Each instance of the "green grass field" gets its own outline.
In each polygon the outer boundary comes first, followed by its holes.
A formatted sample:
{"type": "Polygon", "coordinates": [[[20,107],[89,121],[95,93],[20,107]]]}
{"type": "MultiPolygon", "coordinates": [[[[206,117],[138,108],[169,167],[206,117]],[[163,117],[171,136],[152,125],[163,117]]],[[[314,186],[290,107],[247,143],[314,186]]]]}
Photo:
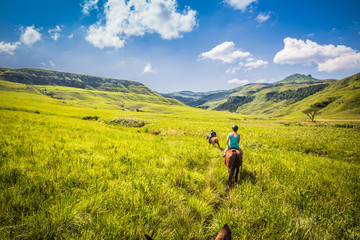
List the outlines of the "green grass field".
{"type": "Polygon", "coordinates": [[[213,239],[225,223],[229,225],[234,239],[360,239],[360,124],[356,121],[325,121],[309,124],[302,120],[261,119],[237,114],[209,111],[187,107],[174,101],[137,95],[84,90],[64,87],[46,86],[47,90],[55,92],[57,99],[41,94],[45,86],[34,87],[1,81],[0,93],[0,239],[144,239],[144,232],[156,239],[188,239],[197,236],[203,239],[213,239]],[[209,146],[204,136],[213,129],[217,132],[221,146],[225,147],[226,137],[234,123],[238,125],[241,138],[240,145],[244,152],[244,164],[239,183],[231,189],[227,183],[227,170],[220,150],[209,146]],[[87,121],[83,117],[94,117],[87,121]]]}

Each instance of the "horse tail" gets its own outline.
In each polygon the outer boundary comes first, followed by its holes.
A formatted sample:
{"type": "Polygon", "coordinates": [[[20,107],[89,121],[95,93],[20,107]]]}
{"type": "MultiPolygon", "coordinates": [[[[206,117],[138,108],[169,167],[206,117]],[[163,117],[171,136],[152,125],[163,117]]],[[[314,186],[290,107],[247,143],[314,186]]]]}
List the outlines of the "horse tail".
{"type": "Polygon", "coordinates": [[[232,154],[231,159],[232,159],[231,163],[231,167],[229,176],[229,180],[230,182],[234,174],[237,163],[237,155],[236,150],[232,150],[232,154]]]}

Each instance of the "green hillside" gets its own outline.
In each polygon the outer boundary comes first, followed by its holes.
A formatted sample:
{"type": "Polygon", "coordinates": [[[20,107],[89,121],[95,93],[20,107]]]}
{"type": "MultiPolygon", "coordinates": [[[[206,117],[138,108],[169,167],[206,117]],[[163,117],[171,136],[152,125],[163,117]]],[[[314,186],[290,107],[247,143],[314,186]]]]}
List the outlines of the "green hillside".
{"type": "Polygon", "coordinates": [[[256,116],[270,117],[302,118],[305,116],[302,111],[315,104],[326,105],[320,112],[324,117],[333,118],[348,118],[352,119],[360,117],[358,101],[359,92],[358,87],[358,78],[359,74],[337,81],[332,79],[321,80],[313,78],[311,75],[293,74],[280,81],[270,84],[251,84],[225,91],[220,91],[216,93],[216,98],[208,98],[213,95],[211,92],[198,94],[186,92],[187,99],[190,99],[191,105],[189,102],[175,96],[171,93],[166,97],[173,97],[191,106],[210,110],[227,111],[256,116]]]}
{"type": "Polygon", "coordinates": [[[31,85],[51,85],[73,87],[77,88],[97,90],[117,92],[130,93],[143,94],[148,95],[159,96],[159,94],[151,90],[147,87],[141,83],[135,81],[123,80],[108,78],[99,77],[81,74],[53,71],[37,69],[26,69],[28,68],[16,69],[0,68],[0,80],[2,80],[20,83],[31,85]]]}
{"type": "Polygon", "coordinates": [[[296,117],[303,110],[314,104],[319,104],[323,106],[320,112],[321,115],[319,117],[327,118],[348,119],[359,119],[360,115],[360,73],[354,75],[332,83],[327,87],[323,90],[297,103],[290,106],[282,111],[287,112],[291,112],[290,116],[296,117]]]}
{"type": "Polygon", "coordinates": [[[276,84],[309,84],[322,83],[326,81],[326,82],[337,81],[334,79],[320,80],[313,77],[309,74],[310,75],[297,74],[293,74],[280,81],[276,82],[276,84]]]}

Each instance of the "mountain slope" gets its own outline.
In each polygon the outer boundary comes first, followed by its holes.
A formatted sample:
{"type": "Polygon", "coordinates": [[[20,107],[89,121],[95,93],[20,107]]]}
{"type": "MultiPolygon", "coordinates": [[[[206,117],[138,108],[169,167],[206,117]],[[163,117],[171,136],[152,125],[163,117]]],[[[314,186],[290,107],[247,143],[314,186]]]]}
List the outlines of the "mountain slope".
{"type": "MultiPolygon", "coordinates": [[[[227,111],[250,115],[257,115],[271,117],[304,117],[302,111],[314,104],[319,104],[325,107],[320,111],[324,116],[335,117],[358,118],[360,115],[358,108],[360,106],[359,97],[360,92],[359,81],[359,74],[340,80],[328,79],[324,80],[314,79],[311,75],[293,74],[280,81],[270,84],[251,84],[225,91],[219,91],[216,100],[206,98],[210,93],[197,93],[196,100],[192,102],[193,106],[212,110],[227,111]]],[[[188,98],[193,97],[191,92],[186,92],[188,98]]],[[[172,97],[171,93],[166,96],[172,97]]]]}
{"type": "Polygon", "coordinates": [[[276,84],[309,84],[322,83],[325,81],[334,81],[334,79],[325,80],[321,80],[314,78],[309,74],[310,75],[298,74],[293,74],[280,81],[276,82],[276,84]]]}
{"type": "Polygon", "coordinates": [[[184,104],[174,99],[166,98],[157,93],[140,83],[133,81],[104,78],[80,74],[68,73],[35,69],[10,69],[0,68],[0,91],[3,95],[7,95],[11,92],[26,93],[30,93],[34,95],[41,95],[45,97],[54,99],[59,101],[59,103],[66,104],[68,100],[74,105],[82,107],[94,106],[105,109],[115,107],[122,110],[126,109],[131,110],[142,111],[151,108],[168,105],[182,105],[184,104]]]}
{"type": "Polygon", "coordinates": [[[332,83],[327,87],[323,90],[293,105],[287,109],[284,109],[284,111],[290,111],[292,116],[300,115],[298,113],[310,106],[315,104],[323,106],[320,112],[322,116],[337,118],[359,118],[360,114],[360,73],[354,75],[332,83]]]}
{"type": "Polygon", "coordinates": [[[2,80],[20,83],[31,85],[52,85],[72,87],[86,89],[93,89],[105,91],[117,92],[132,93],[150,95],[156,96],[160,96],[159,94],[153,91],[141,83],[135,81],[123,80],[108,78],[98,77],[89,75],[72,73],[53,71],[37,69],[28,69],[26,68],[18,69],[0,68],[0,80],[2,80]]]}

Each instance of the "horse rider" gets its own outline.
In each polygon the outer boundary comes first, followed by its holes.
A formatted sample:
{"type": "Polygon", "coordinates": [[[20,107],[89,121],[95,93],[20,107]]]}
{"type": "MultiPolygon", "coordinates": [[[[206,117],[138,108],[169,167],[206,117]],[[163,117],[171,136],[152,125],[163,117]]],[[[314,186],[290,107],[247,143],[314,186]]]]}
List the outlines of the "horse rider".
{"type": "Polygon", "coordinates": [[[240,139],[240,135],[237,133],[238,129],[238,127],[237,125],[233,125],[232,128],[233,132],[228,134],[227,139],[227,146],[224,152],[223,158],[224,156],[225,158],[226,151],[230,149],[230,148],[234,148],[240,150],[239,143],[240,139]]]}
{"type": "Polygon", "coordinates": [[[216,132],[212,129],[211,128],[211,133],[209,139],[209,143],[211,143],[211,139],[214,137],[216,137],[216,132]]]}

